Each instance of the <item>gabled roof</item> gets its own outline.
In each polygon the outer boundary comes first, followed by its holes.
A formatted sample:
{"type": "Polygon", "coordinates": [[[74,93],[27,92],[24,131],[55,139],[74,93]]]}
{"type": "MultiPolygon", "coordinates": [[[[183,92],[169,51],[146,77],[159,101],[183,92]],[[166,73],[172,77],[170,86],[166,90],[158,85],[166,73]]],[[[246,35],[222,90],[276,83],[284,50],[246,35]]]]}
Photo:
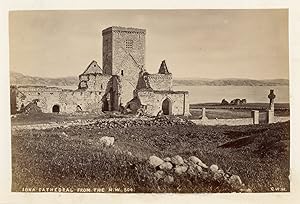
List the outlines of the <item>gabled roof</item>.
{"type": "Polygon", "coordinates": [[[103,73],[102,70],[95,60],[93,60],[88,66],[86,69],[82,74],[82,75],[93,74],[101,74],[103,73]]]}
{"type": "Polygon", "coordinates": [[[165,60],[163,60],[160,66],[159,71],[158,73],[161,74],[170,74],[170,72],[168,70],[165,60]]]}

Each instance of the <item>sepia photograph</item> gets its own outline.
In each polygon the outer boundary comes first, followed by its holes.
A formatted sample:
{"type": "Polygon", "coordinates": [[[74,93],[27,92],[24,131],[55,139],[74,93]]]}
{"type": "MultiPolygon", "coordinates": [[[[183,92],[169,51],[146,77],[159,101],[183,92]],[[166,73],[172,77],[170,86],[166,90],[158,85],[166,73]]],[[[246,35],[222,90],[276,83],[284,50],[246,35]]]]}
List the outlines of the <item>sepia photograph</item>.
{"type": "Polygon", "coordinates": [[[9,60],[11,141],[11,191],[29,193],[133,193],[280,193],[290,192],[290,121],[289,62],[289,9],[162,9],[96,10],[21,10],[9,11],[9,60]]]}

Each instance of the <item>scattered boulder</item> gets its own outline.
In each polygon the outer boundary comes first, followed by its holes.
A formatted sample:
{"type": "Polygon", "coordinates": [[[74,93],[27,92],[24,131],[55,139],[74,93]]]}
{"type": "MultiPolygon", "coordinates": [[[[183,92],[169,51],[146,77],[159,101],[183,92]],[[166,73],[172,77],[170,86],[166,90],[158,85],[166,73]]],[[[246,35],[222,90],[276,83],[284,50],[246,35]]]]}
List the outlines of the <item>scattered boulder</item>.
{"type": "Polygon", "coordinates": [[[191,156],[187,159],[190,161],[196,164],[200,162],[201,162],[201,160],[195,156],[191,156]]]}
{"type": "Polygon", "coordinates": [[[167,162],[171,162],[171,158],[169,157],[165,157],[167,158],[162,159],[167,162]]]}
{"type": "Polygon", "coordinates": [[[169,162],[164,162],[158,167],[162,170],[171,170],[173,167],[173,165],[169,162]]]}
{"type": "Polygon", "coordinates": [[[217,165],[214,164],[210,166],[210,170],[214,173],[216,173],[218,170],[219,169],[217,165]]]}
{"type": "Polygon", "coordinates": [[[160,170],[156,171],[154,174],[155,176],[158,180],[164,177],[165,176],[165,172],[160,170]]]}
{"type": "Polygon", "coordinates": [[[240,192],[247,193],[252,193],[252,190],[249,188],[245,189],[244,188],[240,189],[240,192]]]}
{"type": "Polygon", "coordinates": [[[214,171],[213,179],[219,181],[219,182],[225,179],[226,178],[225,175],[224,171],[220,169],[218,170],[215,172],[214,171]]]}
{"type": "Polygon", "coordinates": [[[233,188],[238,189],[242,189],[244,186],[239,176],[235,175],[232,175],[228,180],[228,182],[233,188]]]}
{"type": "Polygon", "coordinates": [[[151,166],[155,168],[159,166],[163,163],[165,162],[160,158],[154,155],[149,157],[149,162],[151,166]]]}
{"type": "Polygon", "coordinates": [[[200,167],[207,168],[209,167],[198,158],[195,156],[190,156],[188,159],[189,161],[200,166],[200,167]]]}
{"type": "Polygon", "coordinates": [[[169,175],[164,178],[164,182],[168,183],[169,184],[174,182],[174,177],[169,175]]]}
{"type": "Polygon", "coordinates": [[[180,175],[186,172],[188,168],[187,166],[176,166],[175,171],[175,173],[180,175]]]}
{"type": "Polygon", "coordinates": [[[198,158],[195,156],[191,156],[187,159],[183,159],[181,156],[177,155],[171,158],[167,157],[162,159],[154,155],[149,158],[149,162],[151,166],[153,166],[157,170],[154,174],[155,178],[158,180],[162,179],[164,183],[170,184],[174,182],[174,174],[180,175],[187,174],[193,177],[198,177],[209,182],[213,181],[217,181],[221,184],[225,182],[230,185],[233,190],[237,192],[245,192],[247,193],[252,192],[251,189],[247,188],[246,187],[241,180],[239,176],[235,175],[228,175],[220,168],[215,164],[213,164],[209,167],[205,164],[198,158]]]}
{"type": "Polygon", "coordinates": [[[100,138],[100,143],[104,145],[105,146],[112,146],[114,143],[114,137],[111,137],[105,136],[100,138]]]}
{"type": "Polygon", "coordinates": [[[217,173],[223,175],[221,176],[225,176],[225,172],[221,169],[220,168],[217,172],[217,173]]]}
{"type": "Polygon", "coordinates": [[[171,163],[175,165],[183,165],[184,163],[183,158],[181,156],[177,155],[171,158],[171,163]]]}
{"type": "Polygon", "coordinates": [[[193,175],[194,176],[198,174],[198,168],[197,167],[199,166],[194,167],[196,166],[189,166],[188,171],[187,169],[187,173],[190,175],[193,175]]]}
{"type": "Polygon", "coordinates": [[[209,173],[204,171],[200,172],[201,177],[204,179],[208,179],[209,175],[209,173]]]}
{"type": "Polygon", "coordinates": [[[231,186],[234,191],[241,192],[253,192],[248,188],[242,182],[239,176],[235,175],[228,175],[220,168],[215,164],[213,164],[209,167],[205,164],[198,158],[195,156],[190,156],[187,160],[178,155],[170,158],[168,157],[161,159],[154,155],[149,157],[149,164],[157,170],[154,174],[155,178],[158,180],[162,179],[164,183],[170,184],[174,182],[174,174],[180,175],[185,174],[195,177],[200,178],[209,182],[216,181],[220,183],[225,182],[231,186]]]}

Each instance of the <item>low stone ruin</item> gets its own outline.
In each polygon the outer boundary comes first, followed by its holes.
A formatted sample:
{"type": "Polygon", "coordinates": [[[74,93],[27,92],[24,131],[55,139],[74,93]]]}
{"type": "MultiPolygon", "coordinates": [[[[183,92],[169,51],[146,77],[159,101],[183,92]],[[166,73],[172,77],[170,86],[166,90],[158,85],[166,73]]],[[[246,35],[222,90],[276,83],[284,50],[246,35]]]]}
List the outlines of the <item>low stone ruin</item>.
{"type": "Polygon", "coordinates": [[[21,113],[28,114],[32,114],[41,113],[42,111],[40,107],[39,108],[37,104],[38,100],[33,100],[32,102],[28,103],[25,107],[21,107],[20,112],[21,113]]]}
{"type": "Polygon", "coordinates": [[[210,181],[214,180],[220,182],[225,182],[231,186],[235,191],[240,192],[252,192],[251,189],[247,188],[238,175],[234,175],[225,172],[215,164],[213,164],[210,166],[207,165],[195,156],[191,156],[187,159],[183,159],[182,157],[178,155],[171,157],[167,157],[162,159],[154,155],[150,156],[148,161],[150,165],[155,169],[154,175],[157,180],[162,180],[166,183],[170,184],[175,181],[174,175],[182,175],[187,174],[193,176],[197,176],[205,180],[210,181]]]}

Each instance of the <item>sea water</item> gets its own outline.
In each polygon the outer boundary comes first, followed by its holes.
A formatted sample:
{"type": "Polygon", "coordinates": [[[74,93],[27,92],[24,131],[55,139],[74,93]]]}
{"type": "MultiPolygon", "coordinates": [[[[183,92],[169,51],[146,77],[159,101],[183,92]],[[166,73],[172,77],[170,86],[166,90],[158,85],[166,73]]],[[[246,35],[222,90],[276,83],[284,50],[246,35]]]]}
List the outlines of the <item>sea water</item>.
{"type": "Polygon", "coordinates": [[[275,103],[289,103],[289,86],[173,86],[173,90],[185,90],[189,92],[189,100],[190,104],[197,103],[204,103],[215,102],[219,103],[223,100],[221,99],[225,99],[229,102],[234,99],[238,98],[241,99],[245,98],[248,103],[269,103],[268,95],[271,89],[273,89],[276,96],[275,103]]]}

